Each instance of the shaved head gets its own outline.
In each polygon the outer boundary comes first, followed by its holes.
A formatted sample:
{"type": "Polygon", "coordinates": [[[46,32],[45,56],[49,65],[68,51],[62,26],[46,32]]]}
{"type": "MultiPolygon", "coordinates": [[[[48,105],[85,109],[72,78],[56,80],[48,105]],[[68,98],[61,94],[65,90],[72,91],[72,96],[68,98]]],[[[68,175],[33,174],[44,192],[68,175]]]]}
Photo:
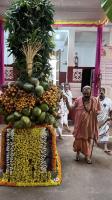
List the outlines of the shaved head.
{"type": "Polygon", "coordinates": [[[82,92],[85,91],[90,90],[91,92],[91,87],[87,85],[88,86],[84,86],[82,92]]]}

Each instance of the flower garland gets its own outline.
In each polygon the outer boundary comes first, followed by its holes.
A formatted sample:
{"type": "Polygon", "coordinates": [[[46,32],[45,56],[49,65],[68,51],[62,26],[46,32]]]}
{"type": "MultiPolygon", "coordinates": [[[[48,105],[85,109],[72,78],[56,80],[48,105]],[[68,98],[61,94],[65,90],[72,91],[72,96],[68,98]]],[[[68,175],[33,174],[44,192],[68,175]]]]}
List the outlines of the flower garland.
{"type": "Polygon", "coordinates": [[[46,155],[47,157],[47,131],[46,133],[45,129],[43,129],[41,139],[41,148],[42,146],[41,151],[41,162],[40,167],[41,171],[46,172],[47,170],[46,155]]]}
{"type": "Polygon", "coordinates": [[[56,143],[56,133],[53,127],[49,125],[47,127],[49,131],[52,136],[52,145],[51,143],[52,147],[52,170],[56,171],[56,164],[57,158],[56,160],[57,156],[56,143]]]}
{"type": "Polygon", "coordinates": [[[14,129],[9,128],[7,129],[6,140],[6,173],[8,174],[12,174],[13,168],[13,160],[14,154],[13,156],[14,150],[14,129]]]}
{"type": "Polygon", "coordinates": [[[8,126],[2,130],[1,135],[1,150],[0,163],[0,167],[2,170],[5,169],[5,164],[7,163],[5,163],[6,149],[5,150],[6,146],[6,140],[7,128],[9,128],[9,126],[8,126]]]}
{"type": "MultiPolygon", "coordinates": [[[[50,178],[48,182],[38,182],[40,183],[36,182],[27,183],[23,182],[24,183],[18,182],[17,183],[11,182],[7,182],[6,180],[2,179],[0,183],[0,186],[10,186],[14,187],[17,186],[21,187],[25,186],[23,187],[27,186],[31,186],[29,187],[33,186],[31,187],[38,186],[57,186],[61,184],[62,180],[61,164],[60,158],[58,154],[57,155],[57,165],[58,163],[57,168],[58,172],[58,176],[53,180],[50,178]]],[[[49,171],[49,175],[50,177],[50,173],[49,171]]]]}

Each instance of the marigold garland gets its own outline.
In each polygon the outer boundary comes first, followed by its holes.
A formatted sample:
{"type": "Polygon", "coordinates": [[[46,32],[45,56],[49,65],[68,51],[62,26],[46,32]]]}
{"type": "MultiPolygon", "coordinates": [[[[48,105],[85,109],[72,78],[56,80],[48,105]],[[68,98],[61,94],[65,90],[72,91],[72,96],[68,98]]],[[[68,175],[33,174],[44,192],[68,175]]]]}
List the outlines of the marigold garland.
{"type": "Polygon", "coordinates": [[[5,152],[6,143],[6,139],[7,129],[10,128],[10,125],[6,126],[6,127],[2,129],[1,136],[1,154],[0,158],[1,156],[0,161],[0,168],[3,169],[5,168],[5,158],[6,150],[5,152]]]}
{"type": "Polygon", "coordinates": [[[53,127],[51,126],[47,126],[47,127],[52,135],[52,167],[55,172],[56,170],[56,160],[57,162],[56,155],[57,155],[56,150],[56,132],[55,132],[53,127]]]}

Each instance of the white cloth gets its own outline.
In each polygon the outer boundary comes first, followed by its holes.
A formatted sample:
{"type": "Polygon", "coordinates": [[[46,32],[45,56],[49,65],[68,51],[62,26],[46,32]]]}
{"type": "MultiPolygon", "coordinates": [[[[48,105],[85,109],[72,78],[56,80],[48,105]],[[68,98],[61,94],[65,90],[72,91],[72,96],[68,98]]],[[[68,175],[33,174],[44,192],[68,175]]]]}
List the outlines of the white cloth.
{"type": "Polygon", "coordinates": [[[68,90],[64,92],[64,94],[67,98],[70,105],[71,107],[72,103],[72,97],[73,99],[72,92],[69,90],[68,90]]]}
{"type": "Polygon", "coordinates": [[[62,98],[59,103],[59,106],[58,113],[60,116],[60,117],[64,115],[64,103],[63,98],[62,98]]]}
{"type": "Polygon", "coordinates": [[[102,126],[99,130],[99,142],[104,143],[104,142],[108,142],[109,140],[109,126],[106,122],[105,125],[102,126]]]}
{"type": "Polygon", "coordinates": [[[62,98],[59,103],[59,108],[58,113],[60,116],[59,120],[58,121],[59,127],[58,125],[57,131],[58,135],[62,135],[63,125],[65,125],[63,124],[68,125],[68,114],[69,112],[67,108],[66,102],[62,101],[64,100],[62,98]]]}
{"type": "Polygon", "coordinates": [[[109,118],[109,114],[111,110],[112,112],[112,103],[111,99],[110,99],[107,97],[105,97],[103,101],[100,101],[101,110],[97,118],[98,119],[99,127],[99,142],[108,142],[109,138],[109,122],[107,122],[105,121],[109,118]]]}

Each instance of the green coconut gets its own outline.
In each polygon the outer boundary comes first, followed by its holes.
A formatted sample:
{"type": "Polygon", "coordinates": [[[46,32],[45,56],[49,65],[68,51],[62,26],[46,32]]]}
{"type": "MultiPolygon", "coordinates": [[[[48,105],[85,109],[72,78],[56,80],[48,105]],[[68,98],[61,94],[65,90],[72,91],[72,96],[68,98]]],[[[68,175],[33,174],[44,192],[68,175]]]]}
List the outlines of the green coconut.
{"type": "Polygon", "coordinates": [[[44,112],[42,112],[38,119],[38,120],[40,123],[44,122],[46,115],[46,113],[44,112]]]}
{"type": "Polygon", "coordinates": [[[25,127],[29,128],[30,126],[31,128],[31,123],[30,118],[26,116],[22,116],[21,119],[22,122],[24,123],[25,127]]]}
{"type": "Polygon", "coordinates": [[[53,125],[55,122],[55,117],[52,115],[48,113],[47,113],[45,118],[45,122],[48,124],[53,125]]]}
{"type": "Polygon", "coordinates": [[[15,120],[19,120],[21,118],[21,114],[19,112],[15,111],[14,114],[14,118],[15,120]]]}
{"type": "Polygon", "coordinates": [[[46,82],[41,82],[41,86],[43,87],[45,91],[49,89],[49,84],[46,82]]]}
{"type": "Polygon", "coordinates": [[[31,77],[30,80],[31,84],[35,85],[33,86],[39,85],[39,80],[37,78],[31,77]]]}
{"type": "Polygon", "coordinates": [[[40,86],[36,86],[35,91],[35,92],[37,96],[37,97],[41,97],[42,96],[44,92],[44,88],[43,87],[39,85],[40,86]]]}
{"type": "Polygon", "coordinates": [[[25,83],[23,86],[24,90],[27,92],[32,92],[34,88],[34,86],[33,85],[29,83],[25,83]]]}
{"type": "Polygon", "coordinates": [[[24,108],[22,111],[23,115],[28,116],[30,116],[31,112],[32,111],[28,108],[24,108]]]}
{"type": "Polygon", "coordinates": [[[6,121],[7,123],[12,122],[16,121],[15,120],[14,114],[15,113],[11,114],[6,117],[6,121]]]}
{"type": "Polygon", "coordinates": [[[49,110],[49,106],[46,104],[44,103],[40,105],[40,109],[44,112],[47,112],[49,110]]]}
{"type": "Polygon", "coordinates": [[[17,120],[14,124],[14,128],[20,129],[24,128],[24,122],[20,120],[18,122],[17,120]]]}
{"type": "Polygon", "coordinates": [[[41,110],[39,107],[35,107],[32,112],[33,116],[38,117],[40,116],[42,111],[41,110]]]}

